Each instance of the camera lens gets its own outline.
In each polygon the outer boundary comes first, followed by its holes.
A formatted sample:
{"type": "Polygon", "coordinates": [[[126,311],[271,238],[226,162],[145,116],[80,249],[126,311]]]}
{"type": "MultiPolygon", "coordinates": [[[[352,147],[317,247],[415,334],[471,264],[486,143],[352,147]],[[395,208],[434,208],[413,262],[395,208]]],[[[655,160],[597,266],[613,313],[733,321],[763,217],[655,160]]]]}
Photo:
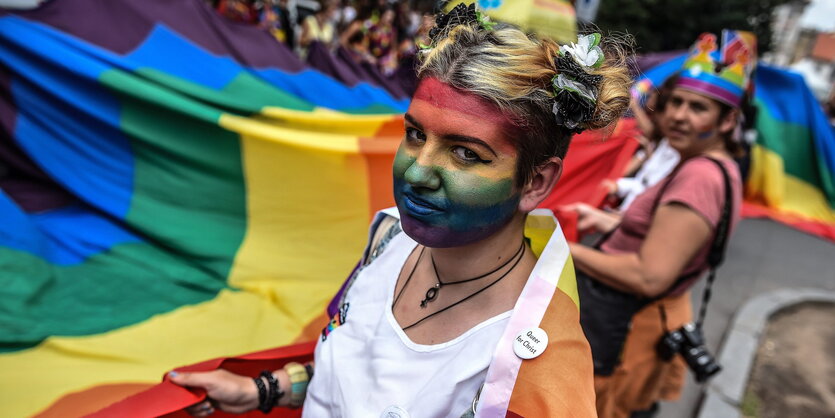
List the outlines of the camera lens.
{"type": "Polygon", "coordinates": [[[692,371],[694,372],[697,382],[702,383],[720,371],[721,371],[721,366],[717,363],[710,353],[706,350],[704,346],[699,346],[697,347],[690,347],[682,353],[685,360],[692,371]]]}
{"type": "Polygon", "coordinates": [[[688,366],[693,372],[697,381],[703,383],[712,376],[721,371],[721,366],[717,363],[712,355],[708,352],[700,329],[692,324],[688,324],[677,330],[670,332],[664,335],[658,343],[656,347],[658,356],[665,361],[670,361],[678,352],[682,355],[688,366]]]}

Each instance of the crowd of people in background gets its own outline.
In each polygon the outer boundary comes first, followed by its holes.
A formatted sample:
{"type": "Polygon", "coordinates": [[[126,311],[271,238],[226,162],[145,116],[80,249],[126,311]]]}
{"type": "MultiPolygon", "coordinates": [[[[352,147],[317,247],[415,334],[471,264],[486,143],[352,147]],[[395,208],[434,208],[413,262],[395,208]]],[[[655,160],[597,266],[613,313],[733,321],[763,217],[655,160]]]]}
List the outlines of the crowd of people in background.
{"type": "Polygon", "coordinates": [[[270,32],[277,40],[296,52],[300,58],[305,59],[309,46],[317,41],[332,51],[342,48],[356,63],[368,63],[374,66],[384,75],[390,75],[396,71],[403,58],[413,56],[421,43],[426,43],[425,38],[434,21],[429,10],[418,10],[410,0],[295,0],[210,0],[211,6],[221,15],[233,21],[258,27],[270,32]]]}

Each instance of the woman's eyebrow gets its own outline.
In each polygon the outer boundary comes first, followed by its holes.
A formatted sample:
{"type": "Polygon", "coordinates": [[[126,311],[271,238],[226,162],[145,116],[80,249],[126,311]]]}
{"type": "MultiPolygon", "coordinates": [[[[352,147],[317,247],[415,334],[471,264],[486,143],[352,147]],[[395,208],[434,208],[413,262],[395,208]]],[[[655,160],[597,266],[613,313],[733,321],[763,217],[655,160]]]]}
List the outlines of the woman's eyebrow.
{"type": "Polygon", "coordinates": [[[479,145],[489,150],[494,156],[498,157],[498,154],[484,141],[480,139],[474,137],[462,135],[450,134],[452,135],[443,135],[442,138],[449,141],[472,143],[479,145]]]}
{"type": "Polygon", "coordinates": [[[422,125],[412,116],[410,114],[406,113],[405,115],[404,113],[404,118],[410,123],[420,130],[424,130],[422,125]]]}

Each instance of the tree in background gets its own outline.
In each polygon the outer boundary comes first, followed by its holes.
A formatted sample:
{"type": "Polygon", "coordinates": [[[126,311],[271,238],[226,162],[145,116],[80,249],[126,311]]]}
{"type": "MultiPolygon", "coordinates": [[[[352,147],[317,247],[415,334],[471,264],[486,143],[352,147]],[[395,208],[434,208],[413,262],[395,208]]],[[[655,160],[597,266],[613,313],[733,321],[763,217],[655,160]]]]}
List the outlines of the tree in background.
{"type": "Polygon", "coordinates": [[[789,1],[787,0],[602,0],[595,24],[604,31],[618,31],[632,34],[635,38],[637,47],[636,52],[640,54],[645,53],[685,49],[689,48],[700,33],[709,32],[719,35],[722,29],[746,30],[754,32],[758,39],[758,55],[770,50],[772,13],[774,8],[789,1]]]}

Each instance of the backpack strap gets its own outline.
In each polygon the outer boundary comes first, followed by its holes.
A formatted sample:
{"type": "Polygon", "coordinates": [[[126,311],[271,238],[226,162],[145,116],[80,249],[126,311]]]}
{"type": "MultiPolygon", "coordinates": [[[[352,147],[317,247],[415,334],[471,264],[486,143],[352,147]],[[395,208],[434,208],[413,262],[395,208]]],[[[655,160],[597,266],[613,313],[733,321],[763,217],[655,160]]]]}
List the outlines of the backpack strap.
{"type": "MultiPolygon", "coordinates": [[[[724,203],[707,258],[709,271],[712,273],[708,280],[711,284],[713,280],[712,275],[717,267],[722,263],[729,235],[730,223],[730,217],[733,212],[733,205],[732,188],[729,175],[722,163],[718,160],[711,157],[703,157],[714,163],[719,169],[722,174],[723,178],[725,194],[724,199],[724,203]]],[[[664,292],[655,299],[659,299],[667,296],[680,285],[701,274],[703,271],[697,271],[680,277],[664,292]]],[[[670,175],[669,179],[663,186],[655,200],[653,207],[653,217],[656,212],[664,192],[679,168],[677,167],[675,171],[670,175]]],[[[709,287],[705,288],[709,293],[709,287]]]]}
{"type": "Polygon", "coordinates": [[[725,202],[719,223],[718,223],[708,257],[709,273],[706,286],[703,292],[702,300],[696,325],[697,329],[701,329],[712,293],[712,286],[715,280],[716,270],[722,263],[725,255],[730,232],[731,217],[733,212],[733,192],[729,174],[721,162],[708,156],[708,159],[715,163],[722,173],[725,187],[725,202]]]}
{"type": "MultiPolygon", "coordinates": [[[[731,217],[733,212],[733,190],[729,175],[723,164],[718,160],[711,157],[705,157],[717,165],[722,174],[724,185],[724,203],[722,211],[707,258],[709,271],[706,285],[703,291],[698,315],[695,325],[700,331],[706,315],[708,305],[712,295],[712,286],[715,281],[717,267],[721,265],[724,259],[730,232],[731,217]]],[[[702,272],[696,272],[681,277],[666,291],[656,299],[660,299],[668,295],[681,284],[702,272]]],[[[666,314],[662,303],[659,308],[663,328],[667,333],[666,314]]]]}

